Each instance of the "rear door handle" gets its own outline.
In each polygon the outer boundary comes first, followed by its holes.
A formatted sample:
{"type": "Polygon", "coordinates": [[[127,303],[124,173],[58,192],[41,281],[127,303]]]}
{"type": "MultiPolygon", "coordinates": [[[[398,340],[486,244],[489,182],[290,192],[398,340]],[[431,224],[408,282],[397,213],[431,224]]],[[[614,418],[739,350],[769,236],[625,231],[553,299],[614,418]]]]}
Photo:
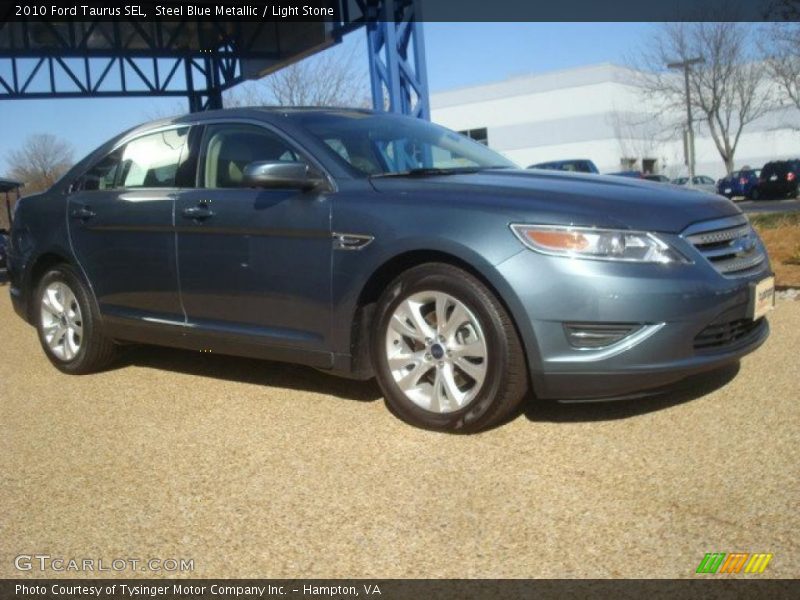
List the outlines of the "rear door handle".
{"type": "Polygon", "coordinates": [[[182,213],[185,218],[189,218],[201,221],[213,217],[215,213],[207,206],[209,205],[203,203],[197,206],[184,209],[182,213]]]}
{"type": "Polygon", "coordinates": [[[93,218],[97,214],[89,208],[85,206],[80,206],[73,209],[70,214],[74,218],[79,219],[84,221],[93,218]]]}

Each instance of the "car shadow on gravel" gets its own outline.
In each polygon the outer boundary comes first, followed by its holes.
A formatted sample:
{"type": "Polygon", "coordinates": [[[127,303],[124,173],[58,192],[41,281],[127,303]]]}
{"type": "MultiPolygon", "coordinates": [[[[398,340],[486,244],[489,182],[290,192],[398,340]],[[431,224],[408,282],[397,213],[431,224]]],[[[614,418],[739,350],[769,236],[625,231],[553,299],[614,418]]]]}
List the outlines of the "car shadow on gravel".
{"type": "Polygon", "coordinates": [[[537,400],[532,398],[527,401],[522,411],[525,417],[531,421],[564,422],[583,422],[616,420],[629,418],[665,409],[699,399],[727,385],[739,372],[740,364],[737,362],[715,370],[690,377],[654,395],[624,400],[615,400],[586,403],[560,403],[553,401],[537,400]]]}
{"type": "MultiPolygon", "coordinates": [[[[359,381],[334,376],[305,366],[222,355],[209,355],[193,351],[143,345],[126,347],[111,369],[135,366],[172,371],[202,377],[329,395],[338,398],[363,402],[382,400],[383,396],[375,380],[359,381]]],[[[530,421],[561,422],[615,421],[665,409],[698,399],[727,385],[738,373],[740,366],[738,362],[722,368],[690,377],[655,395],[631,399],[581,403],[561,403],[529,397],[518,412],[491,428],[500,427],[522,415],[530,421]]]]}
{"type": "Polygon", "coordinates": [[[382,399],[382,395],[375,381],[359,381],[333,376],[305,366],[222,355],[204,354],[193,351],[151,346],[130,346],[124,348],[120,357],[110,369],[116,369],[135,366],[166,370],[197,376],[300,391],[325,394],[344,399],[366,402],[382,399]]]}

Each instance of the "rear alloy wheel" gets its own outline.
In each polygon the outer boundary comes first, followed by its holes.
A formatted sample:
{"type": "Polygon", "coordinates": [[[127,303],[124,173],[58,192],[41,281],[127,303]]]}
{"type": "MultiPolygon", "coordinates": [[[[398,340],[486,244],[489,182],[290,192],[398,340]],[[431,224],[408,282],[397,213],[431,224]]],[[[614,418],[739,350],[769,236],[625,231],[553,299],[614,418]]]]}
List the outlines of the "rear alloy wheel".
{"type": "Polygon", "coordinates": [[[379,303],[376,334],[373,340],[373,363],[388,405],[401,419],[424,428],[455,432],[472,432],[487,428],[509,416],[518,406],[527,388],[527,374],[523,350],[516,332],[504,308],[487,288],[470,274],[446,264],[428,264],[409,270],[392,283],[379,303]]]}
{"type": "Polygon", "coordinates": [[[82,311],[72,290],[63,281],[52,281],[44,290],[41,302],[41,326],[44,339],[50,352],[58,359],[62,361],[69,361],[75,358],[80,351],[83,340],[83,322],[82,311]]]}
{"type": "Polygon", "coordinates": [[[61,371],[73,374],[82,374],[101,370],[112,361],[116,353],[116,345],[99,330],[99,319],[86,287],[73,269],[66,265],[59,265],[46,273],[40,281],[37,291],[37,328],[41,345],[50,361],[61,371]]]}

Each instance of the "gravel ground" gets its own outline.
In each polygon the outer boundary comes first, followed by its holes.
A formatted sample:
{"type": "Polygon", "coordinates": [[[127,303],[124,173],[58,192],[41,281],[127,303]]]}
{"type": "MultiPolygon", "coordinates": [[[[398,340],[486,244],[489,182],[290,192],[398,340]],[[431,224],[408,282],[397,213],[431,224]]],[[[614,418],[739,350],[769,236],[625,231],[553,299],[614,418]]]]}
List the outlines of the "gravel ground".
{"type": "MultiPolygon", "coordinates": [[[[763,577],[800,578],[800,453],[797,426],[800,421],[797,374],[800,345],[800,301],[780,300],[771,317],[773,334],[765,346],[733,368],[661,398],[621,403],[563,406],[530,402],[525,413],[506,425],[477,436],[459,437],[419,431],[397,421],[385,408],[375,385],[336,379],[305,368],[153,348],[131,349],[117,369],[93,376],[69,377],[52,369],[39,348],[35,332],[12,314],[5,286],[0,297],[0,577],[19,576],[12,563],[19,553],[68,558],[194,558],[196,577],[690,577],[706,552],[770,552],[775,555],[763,577]]],[[[31,572],[27,575],[77,575],[31,572]]]]}

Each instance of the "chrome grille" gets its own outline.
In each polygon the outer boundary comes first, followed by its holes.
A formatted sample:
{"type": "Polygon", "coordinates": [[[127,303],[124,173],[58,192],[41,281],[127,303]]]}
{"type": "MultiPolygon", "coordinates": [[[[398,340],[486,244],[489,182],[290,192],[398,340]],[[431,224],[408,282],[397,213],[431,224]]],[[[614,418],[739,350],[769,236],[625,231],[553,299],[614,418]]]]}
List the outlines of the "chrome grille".
{"type": "Polygon", "coordinates": [[[709,224],[709,229],[704,229],[702,225],[692,227],[685,237],[721,274],[728,276],[736,276],[745,275],[753,269],[761,265],[766,259],[766,255],[761,249],[755,233],[750,225],[742,218],[738,218],[734,224],[729,220],[725,223],[718,221],[709,224]]]}

